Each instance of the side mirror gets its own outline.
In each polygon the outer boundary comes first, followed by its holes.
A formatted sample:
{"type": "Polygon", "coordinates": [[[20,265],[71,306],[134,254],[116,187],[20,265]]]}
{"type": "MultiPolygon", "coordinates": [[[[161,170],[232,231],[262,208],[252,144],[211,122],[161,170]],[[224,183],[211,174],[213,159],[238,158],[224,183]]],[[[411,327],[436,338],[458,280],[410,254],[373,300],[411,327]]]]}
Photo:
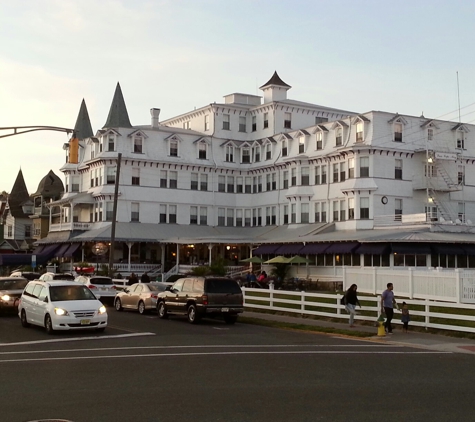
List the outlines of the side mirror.
{"type": "Polygon", "coordinates": [[[129,290],[126,288],[125,288],[122,290],[126,293],[129,293],[129,290]]]}
{"type": "Polygon", "coordinates": [[[45,297],[44,300],[45,303],[48,303],[49,301],[48,297],[45,297]]]}

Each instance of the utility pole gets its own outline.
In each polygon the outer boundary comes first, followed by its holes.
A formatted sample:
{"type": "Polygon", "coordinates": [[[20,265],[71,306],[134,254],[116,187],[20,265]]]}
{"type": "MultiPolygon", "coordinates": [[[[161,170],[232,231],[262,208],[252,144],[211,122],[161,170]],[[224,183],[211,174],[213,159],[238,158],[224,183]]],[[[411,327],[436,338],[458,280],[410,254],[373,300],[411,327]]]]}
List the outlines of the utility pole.
{"type": "Polygon", "coordinates": [[[117,215],[118,196],[120,171],[122,154],[118,152],[117,166],[116,173],[114,194],[113,209],[111,232],[110,244],[109,251],[109,267],[108,265],[109,272],[109,276],[113,277],[114,270],[113,265],[115,245],[115,235],[117,215]]]}

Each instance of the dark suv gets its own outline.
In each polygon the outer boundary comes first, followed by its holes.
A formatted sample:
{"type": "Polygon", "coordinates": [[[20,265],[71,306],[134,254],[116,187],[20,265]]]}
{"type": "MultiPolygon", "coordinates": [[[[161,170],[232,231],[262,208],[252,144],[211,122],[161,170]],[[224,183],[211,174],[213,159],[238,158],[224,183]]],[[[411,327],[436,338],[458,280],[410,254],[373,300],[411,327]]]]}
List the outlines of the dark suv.
{"type": "Polygon", "coordinates": [[[233,324],[237,321],[238,314],[243,312],[243,295],[240,287],[236,281],[228,278],[220,277],[187,277],[178,280],[164,292],[158,293],[157,304],[157,312],[159,317],[163,319],[168,317],[169,314],[182,314],[187,316],[190,323],[197,323],[203,316],[223,316],[224,320],[227,324],[233,324]]]}

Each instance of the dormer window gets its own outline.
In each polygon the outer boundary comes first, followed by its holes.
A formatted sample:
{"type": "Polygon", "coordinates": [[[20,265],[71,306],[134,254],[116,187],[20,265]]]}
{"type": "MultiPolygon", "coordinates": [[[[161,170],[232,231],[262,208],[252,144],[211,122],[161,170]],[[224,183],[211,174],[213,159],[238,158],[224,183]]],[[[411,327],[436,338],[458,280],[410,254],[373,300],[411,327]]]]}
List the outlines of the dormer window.
{"type": "Polygon", "coordinates": [[[458,130],[457,133],[457,144],[456,148],[459,149],[464,149],[465,147],[465,132],[462,130],[458,130]]]}
{"type": "Polygon", "coordinates": [[[318,131],[316,134],[316,150],[322,150],[323,148],[323,133],[322,131],[318,131]]]}
{"type": "Polygon", "coordinates": [[[242,153],[241,162],[244,163],[250,163],[250,149],[249,147],[246,147],[242,148],[242,153]]]}
{"type": "Polygon", "coordinates": [[[335,140],[336,138],[335,145],[338,146],[342,146],[343,134],[343,130],[341,127],[337,127],[335,133],[335,140]]]}
{"type": "Polygon", "coordinates": [[[359,143],[363,142],[363,129],[364,127],[363,122],[359,121],[356,125],[356,142],[359,143]]]}
{"type": "Polygon", "coordinates": [[[257,145],[252,148],[253,160],[253,162],[260,162],[261,158],[261,147],[258,145],[257,145]]]}
{"type": "Polygon", "coordinates": [[[115,151],[115,136],[113,135],[109,135],[108,138],[107,150],[108,152],[112,152],[115,151]]]}
{"type": "Polygon", "coordinates": [[[136,153],[142,153],[143,138],[140,136],[135,136],[134,139],[134,148],[133,152],[136,153]]]}
{"type": "Polygon", "coordinates": [[[268,117],[268,113],[266,112],[265,114],[264,112],[263,128],[265,129],[269,127],[268,117]]]}
{"type": "Polygon", "coordinates": [[[169,143],[169,155],[173,157],[178,157],[178,142],[176,139],[172,139],[169,143]]]}
{"type": "Polygon", "coordinates": [[[403,136],[403,126],[401,122],[395,122],[393,128],[394,126],[394,142],[402,142],[403,136]]]}
{"type": "Polygon", "coordinates": [[[207,146],[206,142],[203,141],[198,144],[198,158],[201,159],[207,159],[207,146]]]}
{"type": "Polygon", "coordinates": [[[234,162],[234,146],[230,145],[227,145],[226,148],[226,154],[225,161],[228,162],[234,162]]]}
{"type": "Polygon", "coordinates": [[[288,142],[285,138],[283,141],[282,139],[282,156],[285,157],[288,155],[288,142]]]}
{"type": "Polygon", "coordinates": [[[269,143],[265,146],[266,156],[266,160],[271,160],[272,156],[271,148],[271,144],[269,143]]]}
{"type": "Polygon", "coordinates": [[[433,140],[434,132],[433,128],[428,128],[427,131],[427,139],[428,141],[432,141],[433,140]]]}
{"type": "Polygon", "coordinates": [[[304,136],[300,136],[299,139],[299,154],[301,154],[305,152],[305,138],[304,136]]]}

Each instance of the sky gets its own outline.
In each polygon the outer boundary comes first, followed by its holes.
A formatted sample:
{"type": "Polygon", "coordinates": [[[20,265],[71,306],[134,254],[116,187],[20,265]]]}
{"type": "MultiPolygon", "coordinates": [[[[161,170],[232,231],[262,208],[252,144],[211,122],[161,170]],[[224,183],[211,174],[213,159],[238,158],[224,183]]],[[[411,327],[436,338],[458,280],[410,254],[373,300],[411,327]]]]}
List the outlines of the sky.
{"type": "MultiPolygon", "coordinates": [[[[150,124],[150,108],[160,108],[163,120],[215,102],[222,102],[224,95],[237,92],[261,95],[258,88],[268,80],[276,69],[283,81],[292,86],[287,98],[361,113],[373,110],[459,121],[459,97],[461,121],[475,124],[475,57],[473,53],[475,1],[467,0],[261,0],[0,0],[0,128],[37,125],[74,128],[81,101],[85,99],[94,132],[102,128],[106,121],[116,84],[120,82],[132,125],[150,124]]],[[[10,191],[21,168],[30,194],[35,192],[41,179],[51,170],[61,177],[60,169],[67,157],[62,145],[70,139],[66,133],[42,131],[1,138],[0,169],[0,190],[10,191]]],[[[0,129],[0,136],[13,132],[0,129]]]]}

